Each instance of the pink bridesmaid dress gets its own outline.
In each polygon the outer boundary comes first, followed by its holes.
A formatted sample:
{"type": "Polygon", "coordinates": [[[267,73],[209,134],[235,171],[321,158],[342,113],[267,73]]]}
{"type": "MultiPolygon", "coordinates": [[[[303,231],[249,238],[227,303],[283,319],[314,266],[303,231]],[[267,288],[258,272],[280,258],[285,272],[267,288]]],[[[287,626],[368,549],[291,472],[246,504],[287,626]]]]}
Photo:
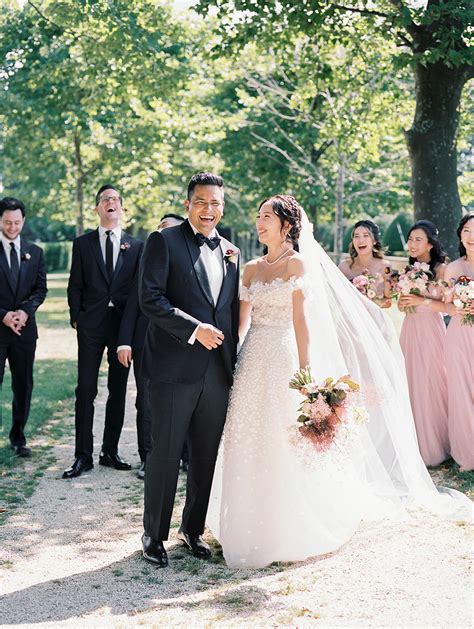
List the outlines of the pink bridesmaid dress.
{"type": "Polygon", "coordinates": [[[416,312],[407,312],[402,327],[400,341],[405,360],[411,404],[414,417],[420,452],[426,466],[437,466],[448,458],[450,453],[448,433],[448,399],[447,376],[444,360],[446,329],[442,315],[429,307],[421,305],[416,307],[416,312]]]}
{"type": "Polygon", "coordinates": [[[448,391],[448,425],[451,454],[453,458],[463,470],[474,470],[474,326],[462,324],[460,315],[454,315],[449,323],[446,340],[446,360],[448,391]]]}

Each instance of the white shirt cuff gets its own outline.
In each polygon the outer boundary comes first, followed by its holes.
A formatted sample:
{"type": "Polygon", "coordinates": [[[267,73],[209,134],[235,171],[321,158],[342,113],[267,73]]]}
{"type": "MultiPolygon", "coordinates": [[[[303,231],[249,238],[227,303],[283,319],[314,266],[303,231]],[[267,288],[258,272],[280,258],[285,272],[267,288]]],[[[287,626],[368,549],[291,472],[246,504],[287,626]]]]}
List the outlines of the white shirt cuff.
{"type": "Polygon", "coordinates": [[[117,352],[119,352],[121,350],[132,350],[131,346],[127,345],[121,345],[117,347],[117,352]]]}
{"type": "Polygon", "coordinates": [[[201,324],[198,324],[190,338],[188,340],[188,344],[193,345],[194,345],[196,338],[197,332],[201,324]]]}

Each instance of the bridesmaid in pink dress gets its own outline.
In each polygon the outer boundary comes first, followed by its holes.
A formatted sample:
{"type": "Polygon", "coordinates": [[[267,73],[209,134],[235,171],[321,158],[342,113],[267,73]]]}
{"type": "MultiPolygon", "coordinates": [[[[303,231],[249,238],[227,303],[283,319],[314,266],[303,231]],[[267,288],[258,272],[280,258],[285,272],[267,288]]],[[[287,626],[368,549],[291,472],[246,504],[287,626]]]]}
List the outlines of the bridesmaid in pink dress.
{"type": "Polygon", "coordinates": [[[352,282],[357,275],[362,275],[366,269],[372,275],[380,277],[375,286],[376,295],[374,302],[382,308],[389,308],[391,305],[391,299],[385,294],[386,278],[390,275],[391,267],[389,261],[385,259],[378,226],[372,220],[361,220],[356,223],[352,230],[349,252],[350,258],[344,260],[340,263],[339,268],[346,277],[352,282]]]}
{"type": "MultiPolygon", "coordinates": [[[[448,380],[448,426],[452,457],[460,466],[461,471],[474,470],[474,325],[463,324],[461,312],[455,309],[448,327],[446,343],[446,364],[448,380]]],[[[456,280],[463,275],[474,279],[474,213],[463,216],[457,231],[460,242],[459,247],[460,257],[447,266],[445,278],[456,280]]],[[[474,315],[474,303],[469,311],[474,315]]]]}
{"type": "MultiPolygon", "coordinates": [[[[406,312],[401,332],[400,343],[404,354],[411,402],[420,451],[426,466],[437,466],[450,456],[448,433],[448,404],[447,377],[444,359],[446,329],[442,313],[446,311],[446,306],[442,300],[442,290],[424,295],[401,295],[398,303],[399,309],[406,312]],[[410,307],[414,312],[406,311],[410,307]]],[[[413,225],[408,234],[409,263],[422,262],[429,264],[433,279],[440,280],[444,279],[446,257],[438,237],[438,231],[434,224],[426,220],[420,220],[413,225]]]]}

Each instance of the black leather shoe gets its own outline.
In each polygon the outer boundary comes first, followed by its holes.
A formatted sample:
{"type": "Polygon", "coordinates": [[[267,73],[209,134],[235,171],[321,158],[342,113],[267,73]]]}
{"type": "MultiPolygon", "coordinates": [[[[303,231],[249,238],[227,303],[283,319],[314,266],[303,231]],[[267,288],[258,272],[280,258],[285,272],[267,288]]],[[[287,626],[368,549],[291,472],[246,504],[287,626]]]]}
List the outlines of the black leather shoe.
{"type": "Polygon", "coordinates": [[[137,472],[137,477],[142,480],[146,479],[145,478],[145,462],[142,462],[138,471],[137,472]]]}
{"type": "Polygon", "coordinates": [[[153,539],[144,533],[142,537],[143,552],[143,556],[145,560],[154,565],[161,568],[168,566],[168,557],[162,541],[153,540],[153,539]]]}
{"type": "Polygon", "coordinates": [[[208,559],[212,556],[210,548],[208,544],[204,541],[200,535],[194,534],[186,534],[180,528],[177,534],[178,539],[184,543],[191,551],[194,556],[200,559],[208,559]]]}
{"type": "Polygon", "coordinates": [[[12,446],[13,450],[14,450],[16,455],[23,458],[29,458],[31,455],[31,449],[25,445],[19,445],[15,446],[12,446]]]}
{"type": "Polygon", "coordinates": [[[117,470],[131,470],[131,465],[125,461],[117,454],[110,454],[101,452],[99,458],[99,465],[104,466],[111,467],[117,470]]]}
{"type": "Polygon", "coordinates": [[[86,459],[82,458],[76,458],[73,464],[63,472],[62,479],[69,479],[74,478],[80,476],[84,472],[91,470],[94,466],[92,462],[86,459]]]}

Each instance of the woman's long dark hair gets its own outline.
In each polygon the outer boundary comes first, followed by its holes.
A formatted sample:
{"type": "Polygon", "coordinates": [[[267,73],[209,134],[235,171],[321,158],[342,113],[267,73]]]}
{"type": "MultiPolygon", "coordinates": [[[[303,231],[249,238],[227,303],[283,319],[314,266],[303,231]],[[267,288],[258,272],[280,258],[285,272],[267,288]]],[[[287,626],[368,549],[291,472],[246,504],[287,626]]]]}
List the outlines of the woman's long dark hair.
{"type": "Polygon", "coordinates": [[[372,251],[373,258],[384,259],[383,247],[381,241],[380,229],[373,221],[366,219],[357,222],[352,229],[349,247],[349,253],[351,260],[349,266],[352,267],[358,255],[358,254],[353,243],[353,239],[355,231],[358,227],[363,227],[369,230],[374,240],[372,251]]]}
{"type": "Polygon", "coordinates": [[[466,249],[461,240],[461,234],[464,227],[469,221],[469,220],[474,219],[474,213],[469,213],[462,217],[457,230],[457,234],[459,241],[459,249],[460,257],[466,257],[467,253],[466,249]]]}
{"type": "MultiPolygon", "coordinates": [[[[407,235],[407,240],[412,232],[417,229],[421,229],[427,237],[428,241],[432,246],[430,253],[430,260],[429,264],[431,273],[434,279],[436,276],[436,267],[440,264],[442,264],[446,261],[447,255],[443,248],[439,238],[439,232],[435,225],[430,220],[419,220],[411,227],[407,235]]],[[[418,260],[409,256],[409,264],[412,265],[418,260]]]]}
{"type": "MultiPolygon", "coordinates": [[[[271,202],[273,212],[277,215],[280,220],[282,231],[286,221],[289,224],[290,228],[286,236],[286,241],[290,243],[295,251],[299,251],[298,241],[301,230],[302,208],[293,196],[289,195],[275,195],[263,200],[259,205],[258,210],[267,202],[271,202]]],[[[268,253],[266,245],[264,248],[264,254],[268,253]]]]}

